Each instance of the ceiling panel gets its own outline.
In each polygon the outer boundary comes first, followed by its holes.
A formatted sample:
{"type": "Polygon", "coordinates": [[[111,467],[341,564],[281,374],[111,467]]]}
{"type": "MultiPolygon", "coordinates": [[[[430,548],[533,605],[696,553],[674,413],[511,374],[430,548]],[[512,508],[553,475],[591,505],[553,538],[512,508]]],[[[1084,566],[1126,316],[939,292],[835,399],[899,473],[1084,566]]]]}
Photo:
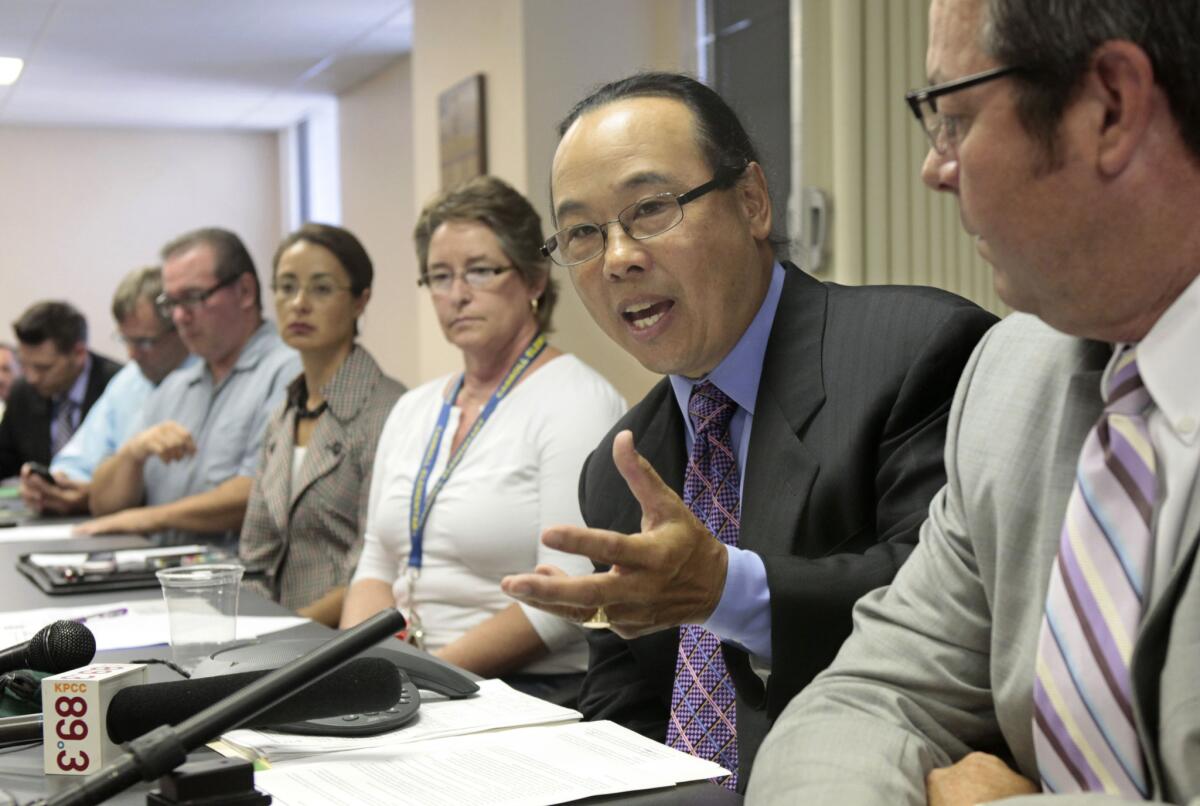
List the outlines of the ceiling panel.
{"type": "Polygon", "coordinates": [[[16,85],[0,92],[0,124],[49,124],[277,128],[302,117],[306,107],[365,80],[411,47],[411,0],[0,0],[0,55],[26,58],[25,73],[16,85]]]}

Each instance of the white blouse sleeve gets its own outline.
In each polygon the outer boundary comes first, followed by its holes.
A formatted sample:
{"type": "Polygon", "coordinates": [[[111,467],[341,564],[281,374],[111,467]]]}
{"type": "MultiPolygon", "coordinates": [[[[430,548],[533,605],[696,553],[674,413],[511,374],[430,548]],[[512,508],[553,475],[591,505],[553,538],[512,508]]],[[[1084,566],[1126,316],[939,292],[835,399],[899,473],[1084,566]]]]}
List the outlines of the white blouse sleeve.
{"type": "Polygon", "coordinates": [[[398,455],[402,450],[398,435],[405,426],[406,418],[403,412],[406,402],[403,395],[394,406],[381,433],[372,470],[363,547],[351,584],[362,579],[377,579],[393,585],[399,575],[399,556],[395,546],[379,538],[379,509],[383,499],[384,485],[389,482],[390,468],[397,462],[403,461],[405,457],[398,455]]]}
{"type": "MultiPolygon", "coordinates": [[[[584,461],[626,409],[625,402],[611,385],[581,363],[579,376],[555,387],[554,392],[539,398],[539,426],[537,430],[540,494],[540,530],[556,525],[583,525],[578,499],[579,478],[584,461]]],[[[540,638],[552,651],[581,637],[581,628],[574,623],[521,603],[523,611],[540,638]]],[[[537,564],[554,565],[573,575],[592,573],[594,567],[588,558],[551,549],[541,543],[538,535],[537,564]]]]}

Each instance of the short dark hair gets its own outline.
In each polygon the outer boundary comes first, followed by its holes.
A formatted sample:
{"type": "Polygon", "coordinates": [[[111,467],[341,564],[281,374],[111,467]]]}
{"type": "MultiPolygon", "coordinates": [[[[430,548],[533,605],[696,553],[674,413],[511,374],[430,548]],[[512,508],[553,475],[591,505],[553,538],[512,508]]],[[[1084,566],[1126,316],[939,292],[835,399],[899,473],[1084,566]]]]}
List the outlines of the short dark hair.
{"type": "Polygon", "coordinates": [[[277,272],[279,261],[283,253],[298,242],[302,241],[320,246],[332,253],[349,276],[352,294],[356,297],[362,296],[363,291],[372,286],[374,273],[372,261],[360,241],[349,230],[333,225],[309,222],[285,237],[279,245],[272,259],[272,273],[277,272]]]}
{"type": "Polygon", "coordinates": [[[200,244],[206,244],[215,252],[215,277],[217,281],[229,280],[243,274],[248,274],[253,278],[256,306],[261,311],[261,290],[253,261],[241,239],[231,231],[215,227],[205,227],[186,233],[170,241],[161,251],[161,256],[164,262],[176,255],[200,244]]]}
{"type": "Polygon", "coordinates": [[[1156,83],[1163,88],[1186,145],[1194,157],[1200,158],[1200,58],[1197,34],[1200,29],[1200,3],[1190,0],[1055,0],[987,0],[981,43],[984,52],[1001,64],[1024,68],[1017,76],[1017,114],[1027,132],[1044,145],[1052,163],[1058,162],[1056,133],[1064,111],[1078,91],[1095,49],[1108,40],[1127,40],[1144,50],[1152,64],[1156,83]]]}
{"type": "Polygon", "coordinates": [[[550,261],[540,252],[544,241],[540,216],[525,197],[501,179],[490,176],[480,176],[463,183],[431,200],[421,212],[413,234],[422,278],[428,273],[428,251],[433,232],[446,221],[465,221],[482,223],[491,230],[527,286],[532,287],[545,277],[545,288],[538,300],[536,316],[542,332],[550,332],[553,311],[557,300],[557,282],[550,274],[550,261]]]}
{"type": "Polygon", "coordinates": [[[35,304],[26,310],[12,326],[18,342],[31,347],[39,345],[50,339],[59,353],[68,353],[79,343],[87,343],[87,324],[85,318],[75,307],[64,301],[44,301],[35,304]]]}
{"type": "Polygon", "coordinates": [[[699,81],[685,74],[661,72],[641,72],[623,79],[603,85],[575,105],[557,127],[560,139],[575,121],[586,112],[615,101],[637,97],[658,97],[676,100],[688,107],[695,119],[698,145],[711,170],[723,169],[738,171],[750,162],[761,162],[753,142],[734,111],[719,94],[699,81]]]}

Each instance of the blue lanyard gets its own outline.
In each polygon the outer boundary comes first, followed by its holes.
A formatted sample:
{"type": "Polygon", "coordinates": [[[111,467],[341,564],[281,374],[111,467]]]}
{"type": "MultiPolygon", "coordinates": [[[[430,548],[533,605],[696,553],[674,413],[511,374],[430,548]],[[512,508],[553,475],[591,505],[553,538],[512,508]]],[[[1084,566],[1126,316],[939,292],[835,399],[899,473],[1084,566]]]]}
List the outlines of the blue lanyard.
{"type": "Polygon", "coordinates": [[[410,540],[411,544],[408,566],[409,571],[419,573],[423,559],[423,534],[432,504],[454,470],[461,462],[467,450],[500,402],[505,398],[528,368],[539,356],[547,345],[545,334],[539,333],[518,359],[488,401],[457,450],[450,458],[444,471],[432,489],[427,488],[440,448],[440,444],[448,423],[450,413],[463,385],[463,375],[459,376],[449,396],[445,399],[414,482],[410,511],[410,540]]]}

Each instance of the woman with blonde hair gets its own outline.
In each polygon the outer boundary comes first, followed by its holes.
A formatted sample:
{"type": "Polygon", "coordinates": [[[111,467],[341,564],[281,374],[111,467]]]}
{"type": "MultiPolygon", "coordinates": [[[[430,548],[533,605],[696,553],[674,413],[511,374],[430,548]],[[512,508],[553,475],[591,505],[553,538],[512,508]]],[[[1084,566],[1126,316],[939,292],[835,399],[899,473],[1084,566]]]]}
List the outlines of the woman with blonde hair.
{"type": "Polygon", "coordinates": [[[486,677],[502,677],[522,689],[560,701],[573,699],[587,664],[587,651],[579,626],[512,601],[498,588],[501,577],[549,562],[575,574],[592,571],[587,559],[547,549],[540,541],[541,531],[552,524],[581,524],[576,485],[585,458],[624,411],[625,403],[607,381],[577,358],[561,352],[547,341],[557,291],[540,248],[543,241],[540,218],[525,198],[499,179],[482,176],[437,198],[423,209],[415,233],[421,276],[446,339],[461,351],[463,369],[414,389],[398,402],[383,431],[374,471],[363,554],[347,598],[341,626],[351,626],[383,608],[397,605],[410,621],[410,638],[444,659],[486,677]]]}

